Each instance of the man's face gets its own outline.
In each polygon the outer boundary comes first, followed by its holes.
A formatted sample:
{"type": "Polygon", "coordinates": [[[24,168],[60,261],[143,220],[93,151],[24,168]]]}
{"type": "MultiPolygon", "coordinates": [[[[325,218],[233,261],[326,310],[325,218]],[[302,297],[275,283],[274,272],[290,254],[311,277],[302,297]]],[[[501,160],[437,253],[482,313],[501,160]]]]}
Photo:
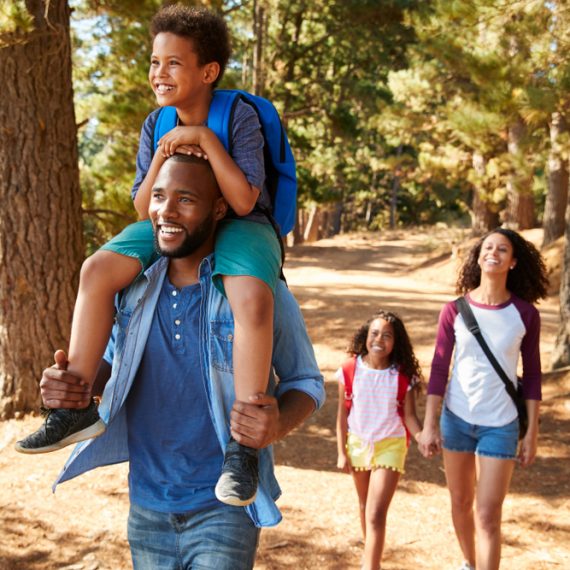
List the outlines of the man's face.
{"type": "Polygon", "coordinates": [[[211,252],[213,245],[213,237],[217,220],[221,219],[225,214],[225,204],[218,191],[211,171],[207,163],[200,164],[170,161],[165,162],[160,171],[153,187],[149,209],[149,215],[155,231],[155,243],[157,251],[162,255],[175,258],[186,257],[203,248],[202,254],[206,255],[211,252]]]}

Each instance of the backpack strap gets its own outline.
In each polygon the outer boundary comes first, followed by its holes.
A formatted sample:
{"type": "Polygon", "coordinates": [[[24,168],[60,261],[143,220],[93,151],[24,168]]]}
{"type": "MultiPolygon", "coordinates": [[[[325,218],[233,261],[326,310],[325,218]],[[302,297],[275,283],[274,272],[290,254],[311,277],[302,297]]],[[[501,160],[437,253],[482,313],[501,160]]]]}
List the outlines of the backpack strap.
{"type": "Polygon", "coordinates": [[[407,394],[410,383],[409,379],[400,371],[398,371],[398,390],[397,394],[398,406],[398,414],[400,417],[404,426],[406,434],[406,442],[409,447],[410,440],[410,433],[407,427],[406,427],[404,419],[405,403],[406,394],[407,394]]]}
{"type": "Polygon", "coordinates": [[[344,392],[345,400],[345,407],[348,415],[350,411],[352,405],[353,391],[353,385],[355,374],[357,358],[356,355],[343,363],[342,368],[344,378],[345,394],[344,392]]]}
{"type": "Polygon", "coordinates": [[[504,371],[489,347],[484,338],[471,308],[465,297],[459,297],[454,302],[457,309],[463,318],[466,326],[476,339],[494,369],[504,384],[507,392],[517,407],[517,395],[515,386],[504,371]]]}
{"type": "Polygon", "coordinates": [[[175,107],[167,107],[169,106],[160,108],[154,128],[153,137],[153,155],[157,148],[159,140],[168,132],[178,125],[178,116],[175,107]]]}
{"type": "Polygon", "coordinates": [[[237,102],[241,97],[241,93],[237,90],[220,90],[218,89],[213,92],[208,114],[207,125],[216,135],[222,143],[228,154],[231,154],[231,134],[234,114],[237,102]]]}

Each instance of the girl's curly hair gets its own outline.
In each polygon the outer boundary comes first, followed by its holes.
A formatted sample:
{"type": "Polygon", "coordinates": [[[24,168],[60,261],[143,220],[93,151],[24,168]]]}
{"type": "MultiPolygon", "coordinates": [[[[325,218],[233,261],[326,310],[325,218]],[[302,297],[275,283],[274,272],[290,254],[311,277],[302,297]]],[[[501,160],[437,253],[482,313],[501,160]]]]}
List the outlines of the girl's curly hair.
{"type": "Polygon", "coordinates": [[[413,349],[409,336],[402,320],[397,314],[387,311],[379,310],[365,323],[355,332],[347,351],[350,354],[357,356],[364,356],[369,353],[366,347],[366,342],[370,326],[373,321],[377,319],[382,319],[392,324],[394,335],[394,346],[389,358],[392,365],[398,366],[401,372],[410,379],[415,377],[420,381],[423,377],[421,368],[415,355],[413,349]]]}
{"type": "Polygon", "coordinates": [[[463,295],[478,287],[481,281],[481,269],[478,262],[483,242],[490,235],[498,233],[506,237],[513,246],[513,256],[517,261],[516,265],[508,274],[506,286],[509,291],[529,303],[534,303],[538,300],[546,297],[548,284],[547,271],[542,256],[533,244],[526,240],[515,231],[502,228],[496,228],[482,237],[470,251],[460,271],[456,286],[456,293],[463,295]]]}

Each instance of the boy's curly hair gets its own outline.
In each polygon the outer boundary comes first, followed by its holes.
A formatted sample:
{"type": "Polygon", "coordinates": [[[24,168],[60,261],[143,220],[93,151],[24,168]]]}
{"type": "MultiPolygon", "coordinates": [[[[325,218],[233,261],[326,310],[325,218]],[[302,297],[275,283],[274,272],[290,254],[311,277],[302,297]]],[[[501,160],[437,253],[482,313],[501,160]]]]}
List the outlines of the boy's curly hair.
{"type": "Polygon", "coordinates": [[[463,295],[478,287],[481,281],[481,270],[478,261],[484,240],[492,234],[498,233],[506,237],[513,246],[513,256],[517,261],[516,265],[508,274],[506,286],[509,291],[529,303],[534,303],[538,300],[546,297],[548,284],[547,271],[542,256],[533,244],[526,240],[515,231],[502,228],[496,228],[482,237],[470,251],[460,271],[456,286],[456,293],[463,295]]]}
{"type": "Polygon", "coordinates": [[[231,54],[231,44],[227,25],[221,16],[204,8],[191,7],[180,4],[173,4],[163,8],[156,13],[151,22],[150,30],[153,40],[159,33],[171,33],[191,40],[198,57],[199,64],[202,66],[212,62],[217,62],[220,67],[220,72],[212,87],[216,87],[222,77],[231,54]]]}
{"type": "Polygon", "coordinates": [[[394,335],[394,348],[389,356],[391,364],[397,366],[402,373],[410,379],[415,377],[420,381],[423,377],[421,368],[415,355],[413,349],[409,336],[402,320],[397,314],[387,311],[379,310],[365,323],[356,331],[348,348],[347,352],[355,356],[364,356],[369,353],[366,347],[366,342],[370,326],[373,321],[377,319],[382,319],[392,324],[394,335]]]}

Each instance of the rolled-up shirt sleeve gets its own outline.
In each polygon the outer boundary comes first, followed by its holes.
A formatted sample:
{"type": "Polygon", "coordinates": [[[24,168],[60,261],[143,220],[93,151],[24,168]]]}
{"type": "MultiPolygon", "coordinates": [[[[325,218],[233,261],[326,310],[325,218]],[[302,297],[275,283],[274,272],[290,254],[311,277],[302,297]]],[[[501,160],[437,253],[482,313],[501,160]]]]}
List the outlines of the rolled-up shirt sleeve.
{"type": "Polygon", "coordinates": [[[325,401],[324,379],[319,369],[300,309],[295,299],[281,280],[277,285],[275,300],[274,335],[273,364],[278,380],[274,396],[279,399],[282,395],[291,390],[295,390],[305,393],[315,401],[315,410],[319,409],[325,401]]]}

